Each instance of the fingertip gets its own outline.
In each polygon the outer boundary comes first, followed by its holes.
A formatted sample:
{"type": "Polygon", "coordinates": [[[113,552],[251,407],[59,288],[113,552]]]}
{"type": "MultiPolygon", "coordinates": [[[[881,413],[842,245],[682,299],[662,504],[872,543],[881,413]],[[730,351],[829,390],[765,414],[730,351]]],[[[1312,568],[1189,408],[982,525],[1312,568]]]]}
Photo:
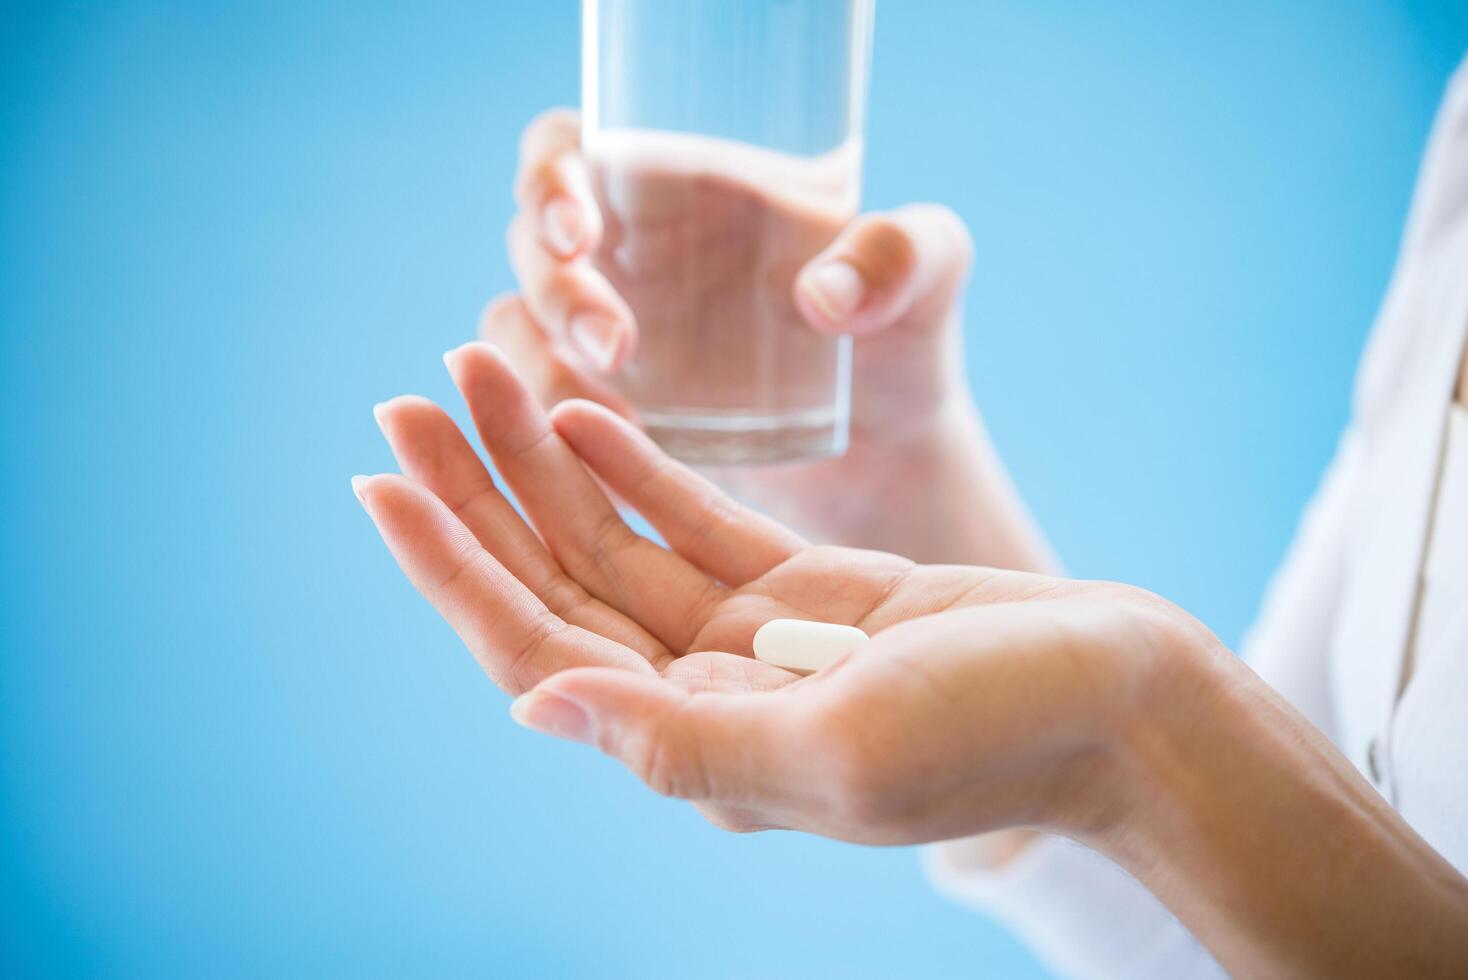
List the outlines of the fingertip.
{"type": "Polygon", "coordinates": [[[476,341],[464,346],[455,357],[454,379],[467,404],[481,440],[493,455],[503,452],[515,452],[523,448],[520,441],[532,441],[540,437],[548,427],[542,407],[518,371],[500,349],[486,342],[476,341]]]}
{"type": "Polygon", "coordinates": [[[453,427],[453,423],[444,410],[430,399],[419,395],[405,394],[373,405],[373,414],[380,431],[401,464],[406,464],[404,450],[444,426],[453,427]]]}
{"type": "Polygon", "coordinates": [[[608,406],[586,399],[575,398],[564,401],[553,407],[549,414],[554,427],[579,455],[585,456],[584,448],[605,448],[597,444],[603,439],[640,442],[647,437],[638,427],[608,406]]]}
{"type": "Polygon", "coordinates": [[[594,666],[586,666],[560,671],[540,681],[533,690],[542,695],[573,702],[603,723],[621,723],[629,711],[666,698],[679,699],[685,692],[650,671],[594,666]]]}
{"type": "Polygon", "coordinates": [[[601,425],[624,427],[640,434],[643,430],[635,410],[612,391],[606,390],[584,395],[568,395],[558,400],[546,411],[554,424],[558,418],[564,418],[568,427],[583,428],[601,425]]]}
{"type": "Polygon", "coordinates": [[[475,334],[478,339],[490,340],[509,331],[515,326],[522,324],[529,319],[522,295],[515,291],[508,291],[498,295],[485,305],[479,315],[475,334]]]}
{"type": "Polygon", "coordinates": [[[371,513],[374,505],[379,498],[384,482],[390,474],[383,474],[367,475],[359,474],[353,476],[350,482],[354,494],[362,505],[371,513]]]}
{"type": "Polygon", "coordinates": [[[514,370],[499,347],[489,341],[481,340],[471,340],[445,353],[444,359],[451,375],[458,381],[463,372],[490,367],[494,369],[508,371],[513,374],[514,370]]]}
{"type": "Polygon", "coordinates": [[[471,339],[444,353],[445,363],[457,363],[467,356],[478,354],[492,353],[498,353],[498,348],[493,342],[482,339],[471,339]]]}
{"type": "Polygon", "coordinates": [[[469,341],[445,351],[442,356],[443,363],[452,377],[456,376],[459,361],[466,351],[480,341],[469,341]]]}
{"type": "Polygon", "coordinates": [[[539,686],[517,696],[510,705],[509,713],[512,720],[523,727],[546,735],[589,744],[595,741],[595,724],[590,714],[576,702],[553,694],[539,686]]]}
{"type": "Polygon", "coordinates": [[[437,405],[426,397],[415,394],[403,394],[378,402],[372,406],[373,416],[381,426],[397,416],[410,412],[427,411],[440,411],[437,405]]]}
{"type": "Polygon", "coordinates": [[[816,327],[834,330],[849,324],[871,291],[865,277],[854,265],[841,259],[824,259],[807,266],[798,277],[796,285],[797,299],[806,318],[816,327]]]}
{"type": "Polygon", "coordinates": [[[803,318],[817,332],[830,336],[867,334],[891,323],[891,301],[896,287],[894,283],[877,281],[862,264],[848,257],[833,257],[814,259],[797,277],[793,288],[795,305],[803,318]]]}
{"type": "Polygon", "coordinates": [[[573,426],[579,424],[578,419],[589,414],[594,415],[605,408],[592,400],[581,398],[570,398],[560,401],[549,410],[548,414],[554,423],[559,426],[564,424],[573,426]]]}
{"type": "Polygon", "coordinates": [[[522,131],[518,150],[523,161],[534,161],[575,146],[579,145],[580,125],[580,114],[576,108],[558,106],[543,110],[535,115],[522,131]]]}
{"type": "Polygon", "coordinates": [[[414,539],[425,515],[432,510],[437,497],[412,480],[398,473],[382,473],[353,478],[353,489],[382,535],[391,544],[396,541],[414,539]]]}
{"type": "Polygon", "coordinates": [[[431,408],[437,409],[436,403],[424,396],[413,393],[405,393],[390,398],[378,403],[373,407],[375,412],[379,410],[392,413],[408,409],[431,408]]]}
{"type": "Polygon", "coordinates": [[[572,399],[557,403],[546,410],[548,421],[552,428],[573,451],[581,455],[578,448],[579,434],[587,425],[587,420],[595,417],[585,408],[583,399],[572,399]]]}

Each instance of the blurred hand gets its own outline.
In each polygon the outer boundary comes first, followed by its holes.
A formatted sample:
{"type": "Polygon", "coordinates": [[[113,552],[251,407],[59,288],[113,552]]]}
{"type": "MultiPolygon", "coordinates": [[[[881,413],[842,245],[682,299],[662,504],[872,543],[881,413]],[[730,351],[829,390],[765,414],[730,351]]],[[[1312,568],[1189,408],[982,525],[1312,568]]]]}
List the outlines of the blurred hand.
{"type": "Polygon", "coordinates": [[[1139,590],[982,568],[920,565],[883,552],[809,546],[792,531],[743,507],[657,449],[646,436],[605,408],[583,401],[565,403],[548,417],[497,350],[471,343],[445,358],[494,463],[535,526],[528,527],[498,490],[473,449],[444,412],[423,398],[401,397],[378,407],[378,419],[406,475],[358,478],[353,485],[405,573],[454,627],[494,680],[519,699],[514,714],[532,728],[594,744],[620,759],[658,792],[693,800],[719,825],[732,828],[793,827],[853,841],[887,843],[935,840],[1017,823],[1070,828],[1108,820],[1120,783],[1110,777],[1119,720],[1137,717],[1153,663],[1209,638],[1186,614],[1139,590]],[[857,625],[873,638],[838,665],[805,679],[751,658],[754,631],[774,617],[857,625]],[[671,546],[668,551],[630,530],[594,478],[641,512],[671,546]]]}
{"type": "MultiPolygon", "coordinates": [[[[795,307],[814,330],[854,335],[851,449],[840,459],[776,466],[720,468],[709,475],[744,499],[823,540],[889,546],[920,557],[955,557],[1012,566],[1046,566],[1050,556],[1018,504],[1009,501],[1007,479],[986,444],[963,377],[957,306],[973,252],[968,232],[952,210],[923,204],[858,217],[795,277],[795,307]],[[984,525],[971,555],[946,554],[963,535],[945,513],[960,506],[946,488],[956,480],[968,484],[964,508],[979,512],[984,525]],[[984,483],[997,487],[998,504],[985,512],[983,490],[969,476],[978,468],[994,471],[984,483]],[[945,535],[913,523],[914,510],[929,523],[947,523],[945,535]]],[[[551,110],[530,123],[522,139],[516,193],[519,209],[508,230],[508,249],[522,292],[491,302],[482,319],[480,335],[502,347],[545,407],[570,398],[590,398],[631,419],[634,412],[605,380],[635,348],[637,326],[627,302],[592,263],[605,229],[580,147],[578,116],[570,110],[551,110]]],[[[697,196],[673,194],[661,207],[692,206],[697,196]]],[[[660,210],[660,221],[679,224],[660,210]]]]}

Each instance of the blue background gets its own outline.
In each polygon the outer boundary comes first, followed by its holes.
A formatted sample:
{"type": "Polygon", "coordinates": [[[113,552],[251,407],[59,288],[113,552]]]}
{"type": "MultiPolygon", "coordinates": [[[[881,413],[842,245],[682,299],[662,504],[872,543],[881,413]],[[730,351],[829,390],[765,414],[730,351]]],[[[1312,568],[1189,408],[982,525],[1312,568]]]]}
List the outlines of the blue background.
{"type": "MultiPolygon", "coordinates": [[[[442,974],[652,977],[1044,975],[998,928],[929,894],[908,851],[859,849],[788,834],[725,837],[680,804],[651,797],[614,763],[514,728],[499,694],[397,572],[347,488],[349,474],[390,467],[368,407],[403,390],[449,399],[439,352],[469,337],[481,303],[511,285],[502,245],[517,131],[540,108],[577,99],[578,17],[574,3],[341,4],[291,3],[6,3],[0,26],[0,974],[121,976],[442,974]]],[[[968,367],[1002,452],[1074,572],[1144,583],[1192,609],[1236,644],[1346,416],[1352,367],[1386,281],[1432,109],[1468,38],[1468,4],[1380,0],[1079,3],[992,0],[881,4],[877,18],[867,206],[930,198],[950,203],[972,224],[979,249],[967,305],[968,367]]]]}

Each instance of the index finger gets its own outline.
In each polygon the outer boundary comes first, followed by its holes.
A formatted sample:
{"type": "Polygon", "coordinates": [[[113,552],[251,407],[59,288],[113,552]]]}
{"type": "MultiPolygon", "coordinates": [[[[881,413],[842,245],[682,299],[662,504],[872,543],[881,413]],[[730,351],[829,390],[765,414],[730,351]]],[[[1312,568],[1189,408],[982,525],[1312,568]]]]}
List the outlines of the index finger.
{"type": "Polygon", "coordinates": [[[577,110],[565,107],[555,107],[540,113],[527,125],[521,136],[519,147],[520,170],[524,170],[526,166],[559,155],[568,150],[577,150],[580,146],[580,116],[577,110]]]}

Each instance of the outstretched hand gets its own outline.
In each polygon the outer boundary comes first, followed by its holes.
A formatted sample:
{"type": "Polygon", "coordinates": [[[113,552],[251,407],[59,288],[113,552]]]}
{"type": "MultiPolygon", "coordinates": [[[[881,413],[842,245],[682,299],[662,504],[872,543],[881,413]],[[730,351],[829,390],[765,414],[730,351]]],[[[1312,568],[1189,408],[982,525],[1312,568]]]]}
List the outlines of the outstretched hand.
{"type": "Polygon", "coordinates": [[[658,792],[695,801],[709,818],[730,829],[791,827],[856,841],[890,843],[935,840],[1018,823],[1071,829],[1109,819],[1113,724],[1146,696],[1147,663],[1207,633],[1183,613],[1138,589],[964,566],[921,566],[887,553],[815,546],[730,498],[661,451],[641,432],[601,405],[571,400],[546,415],[497,349],[475,342],[445,356],[489,455],[535,529],[522,520],[450,417],[428,400],[405,396],[378,406],[377,417],[405,474],[358,477],[353,486],[406,575],[457,631],[493,680],[517,699],[514,716],[532,728],[596,745],[621,760],[658,792]],[[845,660],[805,679],[752,658],[752,637],[761,624],[779,617],[856,625],[873,637],[845,660]],[[669,545],[665,549],[627,526],[598,481],[642,514],[669,545]]]}

